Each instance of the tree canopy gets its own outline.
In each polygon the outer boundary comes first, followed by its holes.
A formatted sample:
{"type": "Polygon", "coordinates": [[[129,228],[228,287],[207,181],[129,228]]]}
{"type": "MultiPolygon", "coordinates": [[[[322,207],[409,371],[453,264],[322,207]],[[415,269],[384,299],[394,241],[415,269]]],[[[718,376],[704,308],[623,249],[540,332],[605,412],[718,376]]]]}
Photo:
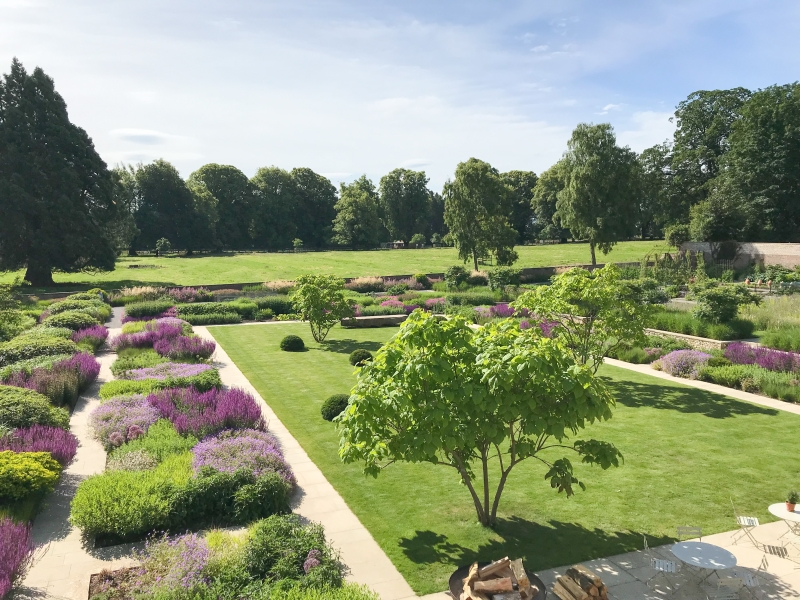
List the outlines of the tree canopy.
{"type": "Polygon", "coordinates": [[[248,229],[250,224],[254,198],[254,190],[246,175],[234,166],[209,163],[199,168],[190,175],[187,183],[192,187],[192,183],[202,183],[215,200],[217,220],[215,230],[216,239],[222,248],[246,248],[252,244],[248,229]]]}
{"type": "Polygon", "coordinates": [[[516,244],[523,244],[531,238],[532,233],[533,207],[532,203],[534,190],[538,179],[534,172],[516,170],[500,174],[509,191],[509,198],[511,211],[509,219],[511,225],[517,232],[516,244]]]}
{"type": "Polygon", "coordinates": [[[415,171],[407,169],[397,168],[381,178],[379,188],[379,198],[385,226],[393,240],[401,240],[408,243],[414,234],[423,233],[428,230],[431,213],[431,193],[427,187],[428,179],[424,171],[415,171]]]}
{"type": "Polygon", "coordinates": [[[294,220],[296,224],[296,236],[302,239],[305,247],[320,248],[328,244],[332,235],[332,223],[336,215],[335,207],[337,200],[336,189],[328,179],[308,168],[296,168],[289,172],[294,182],[295,192],[294,220]]]}
{"type": "Polygon", "coordinates": [[[291,297],[294,309],[300,315],[302,320],[309,322],[312,335],[317,342],[323,342],[331,328],[343,318],[352,316],[353,312],[351,305],[344,295],[344,281],[331,275],[304,275],[296,279],[296,288],[291,297]]]}
{"type": "Polygon", "coordinates": [[[385,238],[384,229],[381,222],[378,195],[372,182],[363,174],[359,179],[350,184],[341,183],[340,192],[340,197],[335,207],[337,214],[333,223],[333,241],[341,245],[356,248],[374,248],[385,238]]]}
{"type": "Polygon", "coordinates": [[[36,286],[51,285],[53,269],[70,272],[88,269],[112,270],[117,259],[113,240],[104,227],[113,221],[118,211],[114,203],[114,180],[86,132],[69,121],[66,103],[56,91],[53,80],[38,67],[29,75],[20,62],[14,58],[10,71],[0,82],[0,269],[11,270],[27,267],[25,279],[36,286]]]}

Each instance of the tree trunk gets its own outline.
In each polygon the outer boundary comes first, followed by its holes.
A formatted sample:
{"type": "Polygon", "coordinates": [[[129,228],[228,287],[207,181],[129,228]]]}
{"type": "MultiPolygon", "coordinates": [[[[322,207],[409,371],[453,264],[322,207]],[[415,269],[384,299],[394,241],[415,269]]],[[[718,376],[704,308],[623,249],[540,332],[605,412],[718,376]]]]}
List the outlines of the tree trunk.
{"type": "Polygon", "coordinates": [[[477,251],[475,250],[473,250],[472,255],[473,253],[474,269],[476,271],[478,271],[478,258],[477,251]]]}
{"type": "Polygon", "coordinates": [[[39,287],[53,286],[54,282],[52,278],[51,267],[29,262],[25,276],[25,280],[31,283],[32,286],[39,287]]]}
{"type": "Polygon", "coordinates": [[[596,258],[595,247],[595,243],[590,241],[591,259],[592,263],[591,261],[592,266],[596,266],[597,265],[596,258]]]}

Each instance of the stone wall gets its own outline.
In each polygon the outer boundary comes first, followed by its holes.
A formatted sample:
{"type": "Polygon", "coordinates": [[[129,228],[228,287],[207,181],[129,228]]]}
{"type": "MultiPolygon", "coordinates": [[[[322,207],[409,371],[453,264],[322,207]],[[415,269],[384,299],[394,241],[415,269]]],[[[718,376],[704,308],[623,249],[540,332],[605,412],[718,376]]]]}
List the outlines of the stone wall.
{"type": "MultiPolygon", "coordinates": [[[[753,264],[764,266],[769,265],[780,265],[792,269],[800,264],[800,244],[788,243],[742,243],[733,264],[735,268],[745,268],[753,264]]],[[[711,243],[705,242],[688,242],[681,245],[681,251],[703,252],[707,261],[712,261],[711,243]]]]}

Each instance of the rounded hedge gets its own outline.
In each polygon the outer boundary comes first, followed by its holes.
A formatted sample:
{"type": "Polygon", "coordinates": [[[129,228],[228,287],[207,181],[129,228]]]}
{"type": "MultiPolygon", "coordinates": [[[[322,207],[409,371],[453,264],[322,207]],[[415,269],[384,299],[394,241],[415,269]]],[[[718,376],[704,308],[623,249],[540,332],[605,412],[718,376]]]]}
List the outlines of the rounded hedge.
{"type": "Polygon", "coordinates": [[[77,345],[70,340],[59,337],[51,337],[44,335],[23,335],[4,343],[0,343],[0,366],[11,364],[23,360],[50,355],[73,354],[78,351],[77,345]]]}
{"type": "Polygon", "coordinates": [[[372,361],[373,355],[368,350],[364,349],[356,349],[350,354],[349,359],[350,364],[354,366],[363,366],[367,362],[372,361]]]}
{"type": "Polygon", "coordinates": [[[347,408],[349,400],[349,394],[335,394],[326,399],[322,405],[321,412],[322,417],[327,421],[331,421],[340,414],[347,408]]]}
{"type": "Polygon", "coordinates": [[[303,340],[299,336],[293,335],[287,335],[281,340],[280,345],[281,350],[291,352],[299,352],[305,350],[305,346],[303,340]]]}
{"type": "Polygon", "coordinates": [[[79,310],[70,310],[47,317],[43,322],[44,325],[50,327],[65,327],[74,330],[74,331],[96,325],[100,323],[100,319],[85,311],[79,310]]]}
{"type": "Polygon", "coordinates": [[[16,428],[29,427],[35,424],[58,427],[69,429],[69,414],[66,409],[53,407],[47,397],[32,390],[11,386],[0,385],[0,425],[10,428],[16,428]]]}
{"type": "Polygon", "coordinates": [[[31,496],[43,494],[53,490],[61,472],[61,465],[53,458],[49,452],[16,452],[10,451],[0,451],[0,498],[6,500],[22,500],[31,496]]]}

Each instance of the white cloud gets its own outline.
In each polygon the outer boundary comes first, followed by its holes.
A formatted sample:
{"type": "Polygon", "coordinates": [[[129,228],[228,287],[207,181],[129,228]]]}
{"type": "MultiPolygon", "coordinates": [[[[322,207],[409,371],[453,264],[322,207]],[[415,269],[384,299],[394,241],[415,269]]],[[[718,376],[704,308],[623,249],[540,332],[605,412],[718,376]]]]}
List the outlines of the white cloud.
{"type": "Polygon", "coordinates": [[[539,45],[532,48],[532,52],[539,53],[547,51],[550,47],[547,45],[539,45]]]}
{"type": "Polygon", "coordinates": [[[630,122],[626,128],[617,133],[617,140],[619,145],[628,145],[638,153],[645,149],[668,139],[672,139],[675,128],[674,123],[670,123],[669,119],[673,116],[672,112],[643,111],[634,113],[630,118],[630,122]]]}

